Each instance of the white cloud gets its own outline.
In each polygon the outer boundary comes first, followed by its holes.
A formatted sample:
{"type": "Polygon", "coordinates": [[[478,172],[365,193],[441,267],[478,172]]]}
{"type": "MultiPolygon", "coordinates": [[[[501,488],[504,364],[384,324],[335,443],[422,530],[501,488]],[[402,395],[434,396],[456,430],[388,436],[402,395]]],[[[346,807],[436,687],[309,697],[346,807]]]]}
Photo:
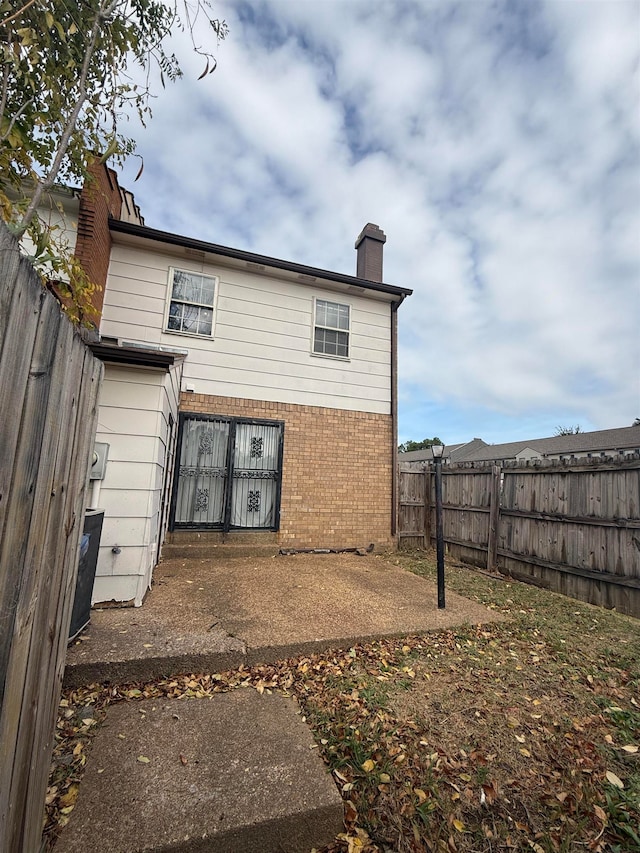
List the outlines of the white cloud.
{"type": "Polygon", "coordinates": [[[219,69],[205,81],[194,82],[201,69],[199,59],[187,56],[187,79],[161,94],[150,128],[139,137],[147,168],[136,192],[149,224],[264,253],[354,273],[353,241],[367,220],[386,230],[385,280],[416,289],[400,313],[401,383],[411,390],[400,410],[410,419],[412,395],[534,419],[537,411],[602,427],[625,424],[640,413],[638,319],[640,304],[640,7],[637,2],[494,4],[402,2],[297,3],[276,1],[218,4],[218,12],[229,21],[230,35],[218,51],[219,69]]]}

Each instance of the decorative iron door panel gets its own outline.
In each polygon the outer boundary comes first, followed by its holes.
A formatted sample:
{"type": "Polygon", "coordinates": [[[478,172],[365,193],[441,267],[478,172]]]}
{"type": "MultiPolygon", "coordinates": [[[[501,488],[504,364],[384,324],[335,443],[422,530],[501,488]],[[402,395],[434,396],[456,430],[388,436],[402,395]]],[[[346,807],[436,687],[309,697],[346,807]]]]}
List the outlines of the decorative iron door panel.
{"type": "Polygon", "coordinates": [[[254,421],[185,414],[181,416],[180,447],[180,459],[175,481],[172,520],[172,528],[201,528],[227,531],[231,529],[278,529],[283,445],[283,423],[254,421]]]}
{"type": "Polygon", "coordinates": [[[214,420],[189,417],[183,420],[181,435],[180,456],[174,512],[174,524],[181,526],[199,526],[214,527],[222,525],[224,520],[227,485],[227,467],[230,427],[229,421],[214,420]]]}
{"type": "Polygon", "coordinates": [[[232,471],[232,490],[230,524],[231,528],[263,528],[272,529],[275,525],[275,518],[278,494],[279,470],[280,427],[276,425],[238,423],[236,427],[232,471]]]}

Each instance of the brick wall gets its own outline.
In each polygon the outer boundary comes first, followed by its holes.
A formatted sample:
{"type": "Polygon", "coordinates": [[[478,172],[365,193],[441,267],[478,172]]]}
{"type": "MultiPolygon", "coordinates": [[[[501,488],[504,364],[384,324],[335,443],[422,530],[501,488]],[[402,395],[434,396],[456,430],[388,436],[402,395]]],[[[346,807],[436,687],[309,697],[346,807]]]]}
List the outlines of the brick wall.
{"type": "Polygon", "coordinates": [[[97,287],[89,299],[97,315],[90,319],[98,325],[102,310],[111,250],[111,238],[108,223],[109,215],[116,219],[120,217],[122,203],[116,173],[105,166],[96,163],[90,167],[91,179],[85,182],[80,197],[75,254],[82,265],[89,279],[97,287]]]}
{"type": "Polygon", "coordinates": [[[182,392],[180,411],[225,416],[285,421],[282,493],[279,541],[285,547],[360,547],[373,542],[378,546],[392,546],[391,523],[392,501],[392,416],[318,407],[188,393],[182,392]]]}

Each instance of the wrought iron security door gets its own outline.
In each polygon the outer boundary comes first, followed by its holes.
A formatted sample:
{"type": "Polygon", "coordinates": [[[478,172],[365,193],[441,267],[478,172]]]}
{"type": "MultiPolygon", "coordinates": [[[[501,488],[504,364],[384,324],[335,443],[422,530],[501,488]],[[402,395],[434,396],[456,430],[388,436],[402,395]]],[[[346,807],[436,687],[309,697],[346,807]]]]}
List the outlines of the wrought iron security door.
{"type": "Polygon", "coordinates": [[[252,421],[181,414],[180,445],[180,458],[174,489],[172,528],[199,528],[227,530],[234,529],[278,529],[281,477],[283,424],[279,422],[252,421]]]}

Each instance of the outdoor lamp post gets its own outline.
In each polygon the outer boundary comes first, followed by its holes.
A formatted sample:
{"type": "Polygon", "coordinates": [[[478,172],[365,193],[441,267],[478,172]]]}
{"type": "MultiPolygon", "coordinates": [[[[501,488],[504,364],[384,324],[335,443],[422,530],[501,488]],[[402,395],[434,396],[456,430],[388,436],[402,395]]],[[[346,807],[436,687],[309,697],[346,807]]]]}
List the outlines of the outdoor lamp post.
{"type": "Polygon", "coordinates": [[[437,574],[438,608],[445,609],[444,559],[443,509],[442,502],[442,461],[444,450],[444,445],[433,445],[431,449],[435,464],[435,491],[436,513],[436,541],[437,563],[437,574]]]}

